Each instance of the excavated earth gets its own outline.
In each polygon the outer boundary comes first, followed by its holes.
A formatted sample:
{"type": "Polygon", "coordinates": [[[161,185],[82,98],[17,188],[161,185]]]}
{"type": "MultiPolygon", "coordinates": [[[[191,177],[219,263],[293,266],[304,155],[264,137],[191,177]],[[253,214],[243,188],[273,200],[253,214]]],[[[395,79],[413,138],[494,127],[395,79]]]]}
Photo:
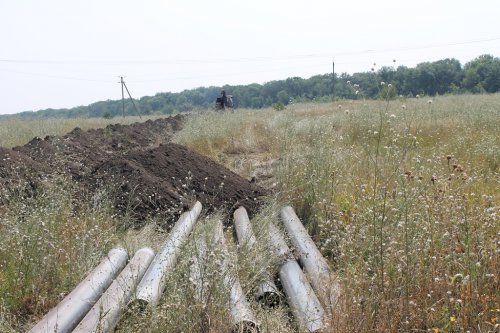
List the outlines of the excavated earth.
{"type": "Polygon", "coordinates": [[[147,217],[159,216],[169,223],[175,220],[180,212],[198,200],[210,211],[216,209],[224,209],[229,213],[238,206],[242,205],[252,214],[256,211],[266,193],[264,189],[243,178],[211,160],[178,144],[170,143],[173,134],[181,129],[185,116],[177,116],[127,125],[110,125],[105,128],[85,131],[78,128],[63,136],[49,136],[43,139],[35,138],[25,145],[9,149],[0,147],[0,187],[4,190],[21,192],[32,196],[48,180],[58,177],[67,178],[78,185],[76,196],[82,196],[84,200],[90,200],[104,190],[111,195],[117,214],[129,216],[136,226],[141,225],[147,217]]]}

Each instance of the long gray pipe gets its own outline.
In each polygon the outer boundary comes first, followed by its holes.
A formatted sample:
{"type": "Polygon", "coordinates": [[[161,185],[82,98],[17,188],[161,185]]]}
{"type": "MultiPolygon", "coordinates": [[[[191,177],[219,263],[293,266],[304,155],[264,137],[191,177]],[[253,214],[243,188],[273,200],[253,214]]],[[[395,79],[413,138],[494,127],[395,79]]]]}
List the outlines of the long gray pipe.
{"type": "Polygon", "coordinates": [[[153,259],[154,255],[154,251],[150,248],[146,247],[138,250],[128,264],[101,297],[77,326],[73,333],[104,333],[113,331],[119,319],[123,306],[129,302],[133,294],[135,288],[153,259]]]}
{"type": "Polygon", "coordinates": [[[340,292],[340,287],[334,276],[330,270],[327,262],[318,249],[294,211],[292,207],[288,206],[281,209],[280,215],[284,226],[297,253],[311,284],[323,306],[328,309],[331,313],[338,304],[340,292]]]}
{"type": "Polygon", "coordinates": [[[325,318],[325,312],[323,307],[314,292],[305,275],[295,259],[292,258],[291,252],[279,230],[273,224],[269,223],[268,230],[272,245],[271,247],[276,255],[283,259],[279,272],[279,276],[287,299],[301,331],[312,332],[320,331],[326,327],[325,318]]]}
{"type": "MultiPolygon", "coordinates": [[[[234,213],[234,222],[237,238],[241,249],[252,250],[256,243],[256,239],[253,233],[248,215],[244,207],[239,207],[234,213]]],[[[274,306],[278,304],[280,299],[277,287],[274,283],[270,274],[266,274],[263,279],[256,288],[254,295],[256,300],[264,302],[270,306],[274,306]]]]}
{"type": "Polygon", "coordinates": [[[155,257],[138,286],[136,294],[136,300],[144,307],[148,304],[154,307],[158,304],[160,298],[165,288],[166,280],[167,276],[173,268],[175,264],[182,247],[186,242],[196,222],[198,217],[201,212],[202,206],[200,202],[196,202],[190,211],[183,213],[173,228],[169,236],[161,249],[155,257]]]}
{"type": "Polygon", "coordinates": [[[224,285],[230,292],[230,303],[231,309],[230,311],[234,326],[233,332],[260,332],[254,315],[245,296],[238,278],[230,268],[229,253],[225,241],[223,231],[223,226],[221,221],[218,221],[215,228],[215,242],[219,244],[224,258],[221,265],[221,272],[223,275],[223,281],[224,285]]]}
{"type": "Polygon", "coordinates": [[[71,332],[78,324],[91,308],[101,295],[109,286],[113,280],[126,264],[128,257],[127,251],[122,248],[114,248],[108,254],[94,270],[69,294],[39,322],[28,332],[31,333],[62,333],[71,332]]]}
{"type": "Polygon", "coordinates": [[[190,273],[190,279],[194,286],[195,294],[194,296],[197,301],[204,304],[207,300],[207,296],[209,283],[208,278],[205,272],[207,268],[207,245],[203,234],[195,240],[196,250],[195,248],[196,253],[192,256],[191,260],[190,273]]]}

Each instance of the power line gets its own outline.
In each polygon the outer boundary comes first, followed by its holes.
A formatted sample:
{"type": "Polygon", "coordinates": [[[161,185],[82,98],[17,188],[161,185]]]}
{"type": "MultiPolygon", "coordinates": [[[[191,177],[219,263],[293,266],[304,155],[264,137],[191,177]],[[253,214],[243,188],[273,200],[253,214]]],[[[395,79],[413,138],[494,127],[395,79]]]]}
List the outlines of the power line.
{"type": "MultiPolygon", "coordinates": [[[[251,73],[290,70],[297,70],[311,68],[322,68],[325,64],[316,64],[312,65],[300,66],[274,67],[269,69],[246,71],[240,71],[221,74],[202,74],[198,72],[196,75],[183,75],[185,72],[175,74],[171,73],[166,74],[157,78],[133,80],[131,81],[135,83],[161,82],[186,79],[240,75],[251,73]]],[[[175,64],[177,60],[139,61],[61,61],[27,60],[0,59],[0,63],[13,64],[42,64],[63,65],[82,64],[89,65],[93,64],[97,65],[102,64],[114,65],[127,64],[146,64],[150,65],[171,63],[175,64]]],[[[412,47],[400,48],[394,48],[375,50],[368,50],[336,53],[335,57],[341,57],[351,56],[403,51],[409,51],[461,45],[496,41],[500,40],[500,36],[491,38],[472,40],[412,47]]],[[[256,62],[284,60],[310,60],[315,58],[331,56],[328,54],[310,54],[308,55],[302,55],[274,57],[233,58],[223,59],[201,60],[179,60],[176,64],[217,63],[231,63],[256,61],[256,62]]],[[[0,68],[0,71],[4,71],[26,75],[56,79],[82,81],[105,83],[112,83],[113,81],[108,79],[86,78],[62,75],[44,74],[0,68]]],[[[366,61],[348,61],[338,61],[338,65],[349,65],[366,63],[366,61]]]]}
{"type": "Polygon", "coordinates": [[[204,59],[187,59],[143,60],[94,60],[44,60],[22,59],[0,59],[0,63],[38,64],[55,65],[103,65],[107,66],[130,65],[138,65],[181,64],[207,64],[205,63],[255,62],[293,60],[326,57],[333,57],[359,55],[392,52],[421,50],[433,48],[437,48],[473,44],[491,42],[500,40],[500,36],[485,39],[481,39],[426,45],[411,47],[405,47],[382,49],[374,49],[340,52],[335,52],[316,54],[312,54],[273,56],[242,57],[234,58],[204,59]]]}
{"type": "MultiPolygon", "coordinates": [[[[176,72],[175,73],[169,72],[164,74],[138,75],[146,78],[142,79],[134,79],[128,81],[137,84],[141,84],[157,82],[166,82],[178,80],[182,80],[223,77],[236,76],[251,74],[277,72],[284,71],[327,68],[326,67],[324,62],[314,64],[295,66],[282,66],[269,68],[257,69],[244,71],[232,71],[221,73],[196,72],[195,74],[189,75],[190,71],[176,72]]],[[[33,73],[9,70],[0,68],[0,71],[7,71],[9,72],[48,78],[102,83],[113,83],[114,79],[93,79],[47,74],[33,73]]],[[[372,61],[336,61],[337,65],[354,65],[365,64],[368,66],[372,64],[372,61]]],[[[418,59],[412,58],[413,59],[404,58],[402,59],[398,57],[398,63],[410,61],[418,61],[418,59]]],[[[290,72],[289,75],[294,76],[290,72]]],[[[139,76],[133,75],[136,78],[139,76]]]]}
{"type": "Polygon", "coordinates": [[[102,79],[93,79],[74,77],[49,74],[43,74],[30,72],[20,71],[5,69],[0,68],[0,71],[8,72],[25,75],[32,76],[57,79],[70,80],[82,81],[93,82],[107,83],[111,83],[111,81],[102,79]]]}
{"type": "Polygon", "coordinates": [[[494,38],[463,41],[446,43],[438,44],[431,44],[422,46],[408,47],[396,48],[392,48],[376,50],[376,49],[372,50],[368,50],[353,52],[346,52],[334,54],[337,56],[356,55],[377,53],[396,52],[407,51],[422,50],[426,49],[446,47],[480,43],[486,42],[490,42],[500,40],[500,37],[492,37],[494,38]]]}

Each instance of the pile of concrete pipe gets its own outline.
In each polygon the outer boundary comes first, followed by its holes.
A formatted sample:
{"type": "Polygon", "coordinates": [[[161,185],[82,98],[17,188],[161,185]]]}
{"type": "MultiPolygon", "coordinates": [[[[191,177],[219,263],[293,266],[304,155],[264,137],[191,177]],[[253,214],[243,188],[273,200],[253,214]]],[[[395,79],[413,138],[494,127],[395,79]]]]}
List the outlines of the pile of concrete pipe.
{"type": "MultiPolygon", "coordinates": [[[[173,271],[178,257],[197,221],[202,209],[201,203],[197,202],[190,211],[186,212],[179,218],[159,252],[155,255],[151,248],[142,248],[129,260],[127,251],[122,248],[112,249],[107,256],[78,286],[29,331],[30,333],[103,332],[112,332],[116,326],[125,306],[132,302],[138,303],[140,308],[157,305],[165,289],[167,277],[173,271]]],[[[334,279],[326,262],[291,207],[286,207],[281,210],[281,220],[295,251],[289,248],[283,235],[277,227],[270,223],[266,225],[273,254],[280,259],[279,279],[289,305],[301,331],[314,332],[325,330],[334,315],[340,292],[338,284],[334,279]],[[303,270],[293,255],[296,253],[303,270]]],[[[217,222],[210,241],[218,247],[223,255],[220,270],[224,277],[223,284],[229,295],[230,314],[234,327],[233,332],[259,332],[259,326],[240,284],[236,273],[231,268],[230,257],[225,243],[222,222],[217,222]]],[[[257,241],[251,227],[250,221],[244,208],[240,207],[234,214],[235,229],[240,251],[251,251],[257,241]]],[[[270,306],[276,306],[281,298],[273,276],[267,274],[255,287],[254,298],[270,306]]],[[[201,277],[200,266],[206,264],[206,240],[196,239],[197,254],[193,258],[191,277],[200,288],[195,292],[202,301],[204,282],[201,277]]]]}
{"type": "MultiPolygon", "coordinates": [[[[289,248],[282,233],[278,228],[271,223],[266,224],[266,232],[269,236],[270,246],[275,256],[280,258],[279,277],[286,298],[301,332],[317,332],[326,330],[332,319],[333,310],[339,298],[339,287],[329,269],[328,265],[291,207],[286,207],[281,210],[281,220],[295,250],[289,248]],[[299,262],[293,257],[296,252],[299,262]]],[[[229,291],[231,298],[230,304],[231,315],[236,332],[258,332],[259,326],[245,297],[235,272],[229,270],[229,256],[224,239],[222,223],[220,221],[215,228],[215,237],[212,237],[213,243],[219,243],[225,258],[221,266],[221,270],[224,275],[224,284],[229,291]]],[[[246,209],[240,206],[234,213],[234,224],[240,251],[251,251],[257,243],[246,209]]],[[[280,293],[274,282],[274,277],[267,273],[255,287],[254,297],[257,301],[261,301],[270,306],[276,305],[280,299],[280,293]]],[[[193,259],[193,265],[191,276],[196,286],[200,286],[196,293],[202,301],[204,293],[204,281],[200,272],[206,258],[205,254],[208,246],[204,240],[198,240],[197,245],[198,253],[193,259]]]]}
{"type": "Polygon", "coordinates": [[[167,275],[173,268],[180,252],[194,226],[202,208],[200,203],[196,202],[192,209],[184,214],[179,218],[161,250],[155,255],[153,250],[149,248],[140,248],[129,261],[127,250],[120,248],[113,248],[96,268],[69,294],[31,329],[28,333],[64,333],[75,332],[82,333],[93,332],[98,333],[112,332],[117,324],[125,306],[134,298],[141,302],[156,305],[164,289],[167,275]]]}
{"type": "MultiPolygon", "coordinates": [[[[289,248],[283,235],[277,227],[270,222],[266,225],[270,246],[275,256],[280,258],[279,277],[281,284],[289,305],[295,317],[300,330],[306,332],[318,332],[326,329],[331,322],[336,311],[340,293],[340,288],[326,261],[318,249],[295,213],[291,207],[284,207],[280,213],[280,218],[293,246],[294,252],[289,248]],[[303,269],[295,258],[295,253],[303,269]]],[[[247,246],[239,248],[250,248],[254,246],[256,240],[251,228],[248,216],[244,208],[240,207],[235,211],[234,216],[235,229],[239,243],[247,246]]],[[[257,288],[255,295],[257,299],[269,297],[275,298],[277,290],[272,278],[269,274],[257,288]]]]}

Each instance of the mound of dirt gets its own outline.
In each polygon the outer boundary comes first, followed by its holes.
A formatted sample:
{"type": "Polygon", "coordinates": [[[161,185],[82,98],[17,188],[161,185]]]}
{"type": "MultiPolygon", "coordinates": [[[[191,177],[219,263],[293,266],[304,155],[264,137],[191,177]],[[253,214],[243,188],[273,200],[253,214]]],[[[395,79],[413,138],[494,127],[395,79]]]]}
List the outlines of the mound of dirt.
{"type": "Polygon", "coordinates": [[[259,198],[266,194],[265,190],[250,182],[211,160],[177,144],[169,143],[173,134],[182,128],[184,117],[178,116],[128,125],[111,125],[103,129],[84,131],[78,128],[63,136],[49,136],[44,139],[35,138],[26,145],[9,149],[0,148],[0,186],[10,189],[22,183],[33,189],[37,187],[42,179],[58,176],[69,177],[83,187],[81,193],[95,193],[104,187],[112,193],[117,213],[131,217],[139,224],[148,216],[162,216],[173,222],[177,217],[178,213],[198,200],[208,209],[226,209],[229,213],[237,206],[242,205],[246,207],[250,214],[256,210],[260,202],[259,198]]]}
{"type": "MultiPolygon", "coordinates": [[[[0,147],[0,196],[4,190],[13,189],[24,191],[31,191],[35,189],[38,182],[41,181],[44,176],[48,171],[47,167],[43,164],[41,164],[22,154],[12,150],[0,147]]],[[[0,204],[1,204],[4,198],[0,197],[0,204]]]]}
{"type": "Polygon", "coordinates": [[[252,183],[209,159],[192,151],[181,145],[170,143],[151,150],[130,153],[122,157],[110,159],[96,168],[90,177],[90,181],[98,180],[102,184],[114,184],[117,191],[116,205],[122,213],[128,210],[133,212],[138,218],[143,218],[147,215],[171,209],[189,207],[198,199],[208,211],[221,208],[230,212],[239,206],[244,206],[250,213],[255,212],[260,202],[259,198],[265,195],[265,191],[252,183]]]}
{"type": "Polygon", "coordinates": [[[86,131],[77,128],[62,137],[56,136],[48,136],[44,139],[35,138],[26,145],[12,149],[29,157],[33,160],[46,165],[51,169],[63,174],[69,172],[74,179],[78,179],[91,172],[94,167],[117,155],[125,154],[133,150],[141,150],[156,147],[160,144],[169,142],[173,134],[182,128],[184,116],[178,115],[172,117],[159,119],[154,121],[149,120],[143,123],[137,123],[130,125],[110,125],[102,129],[93,129],[86,131]]]}

